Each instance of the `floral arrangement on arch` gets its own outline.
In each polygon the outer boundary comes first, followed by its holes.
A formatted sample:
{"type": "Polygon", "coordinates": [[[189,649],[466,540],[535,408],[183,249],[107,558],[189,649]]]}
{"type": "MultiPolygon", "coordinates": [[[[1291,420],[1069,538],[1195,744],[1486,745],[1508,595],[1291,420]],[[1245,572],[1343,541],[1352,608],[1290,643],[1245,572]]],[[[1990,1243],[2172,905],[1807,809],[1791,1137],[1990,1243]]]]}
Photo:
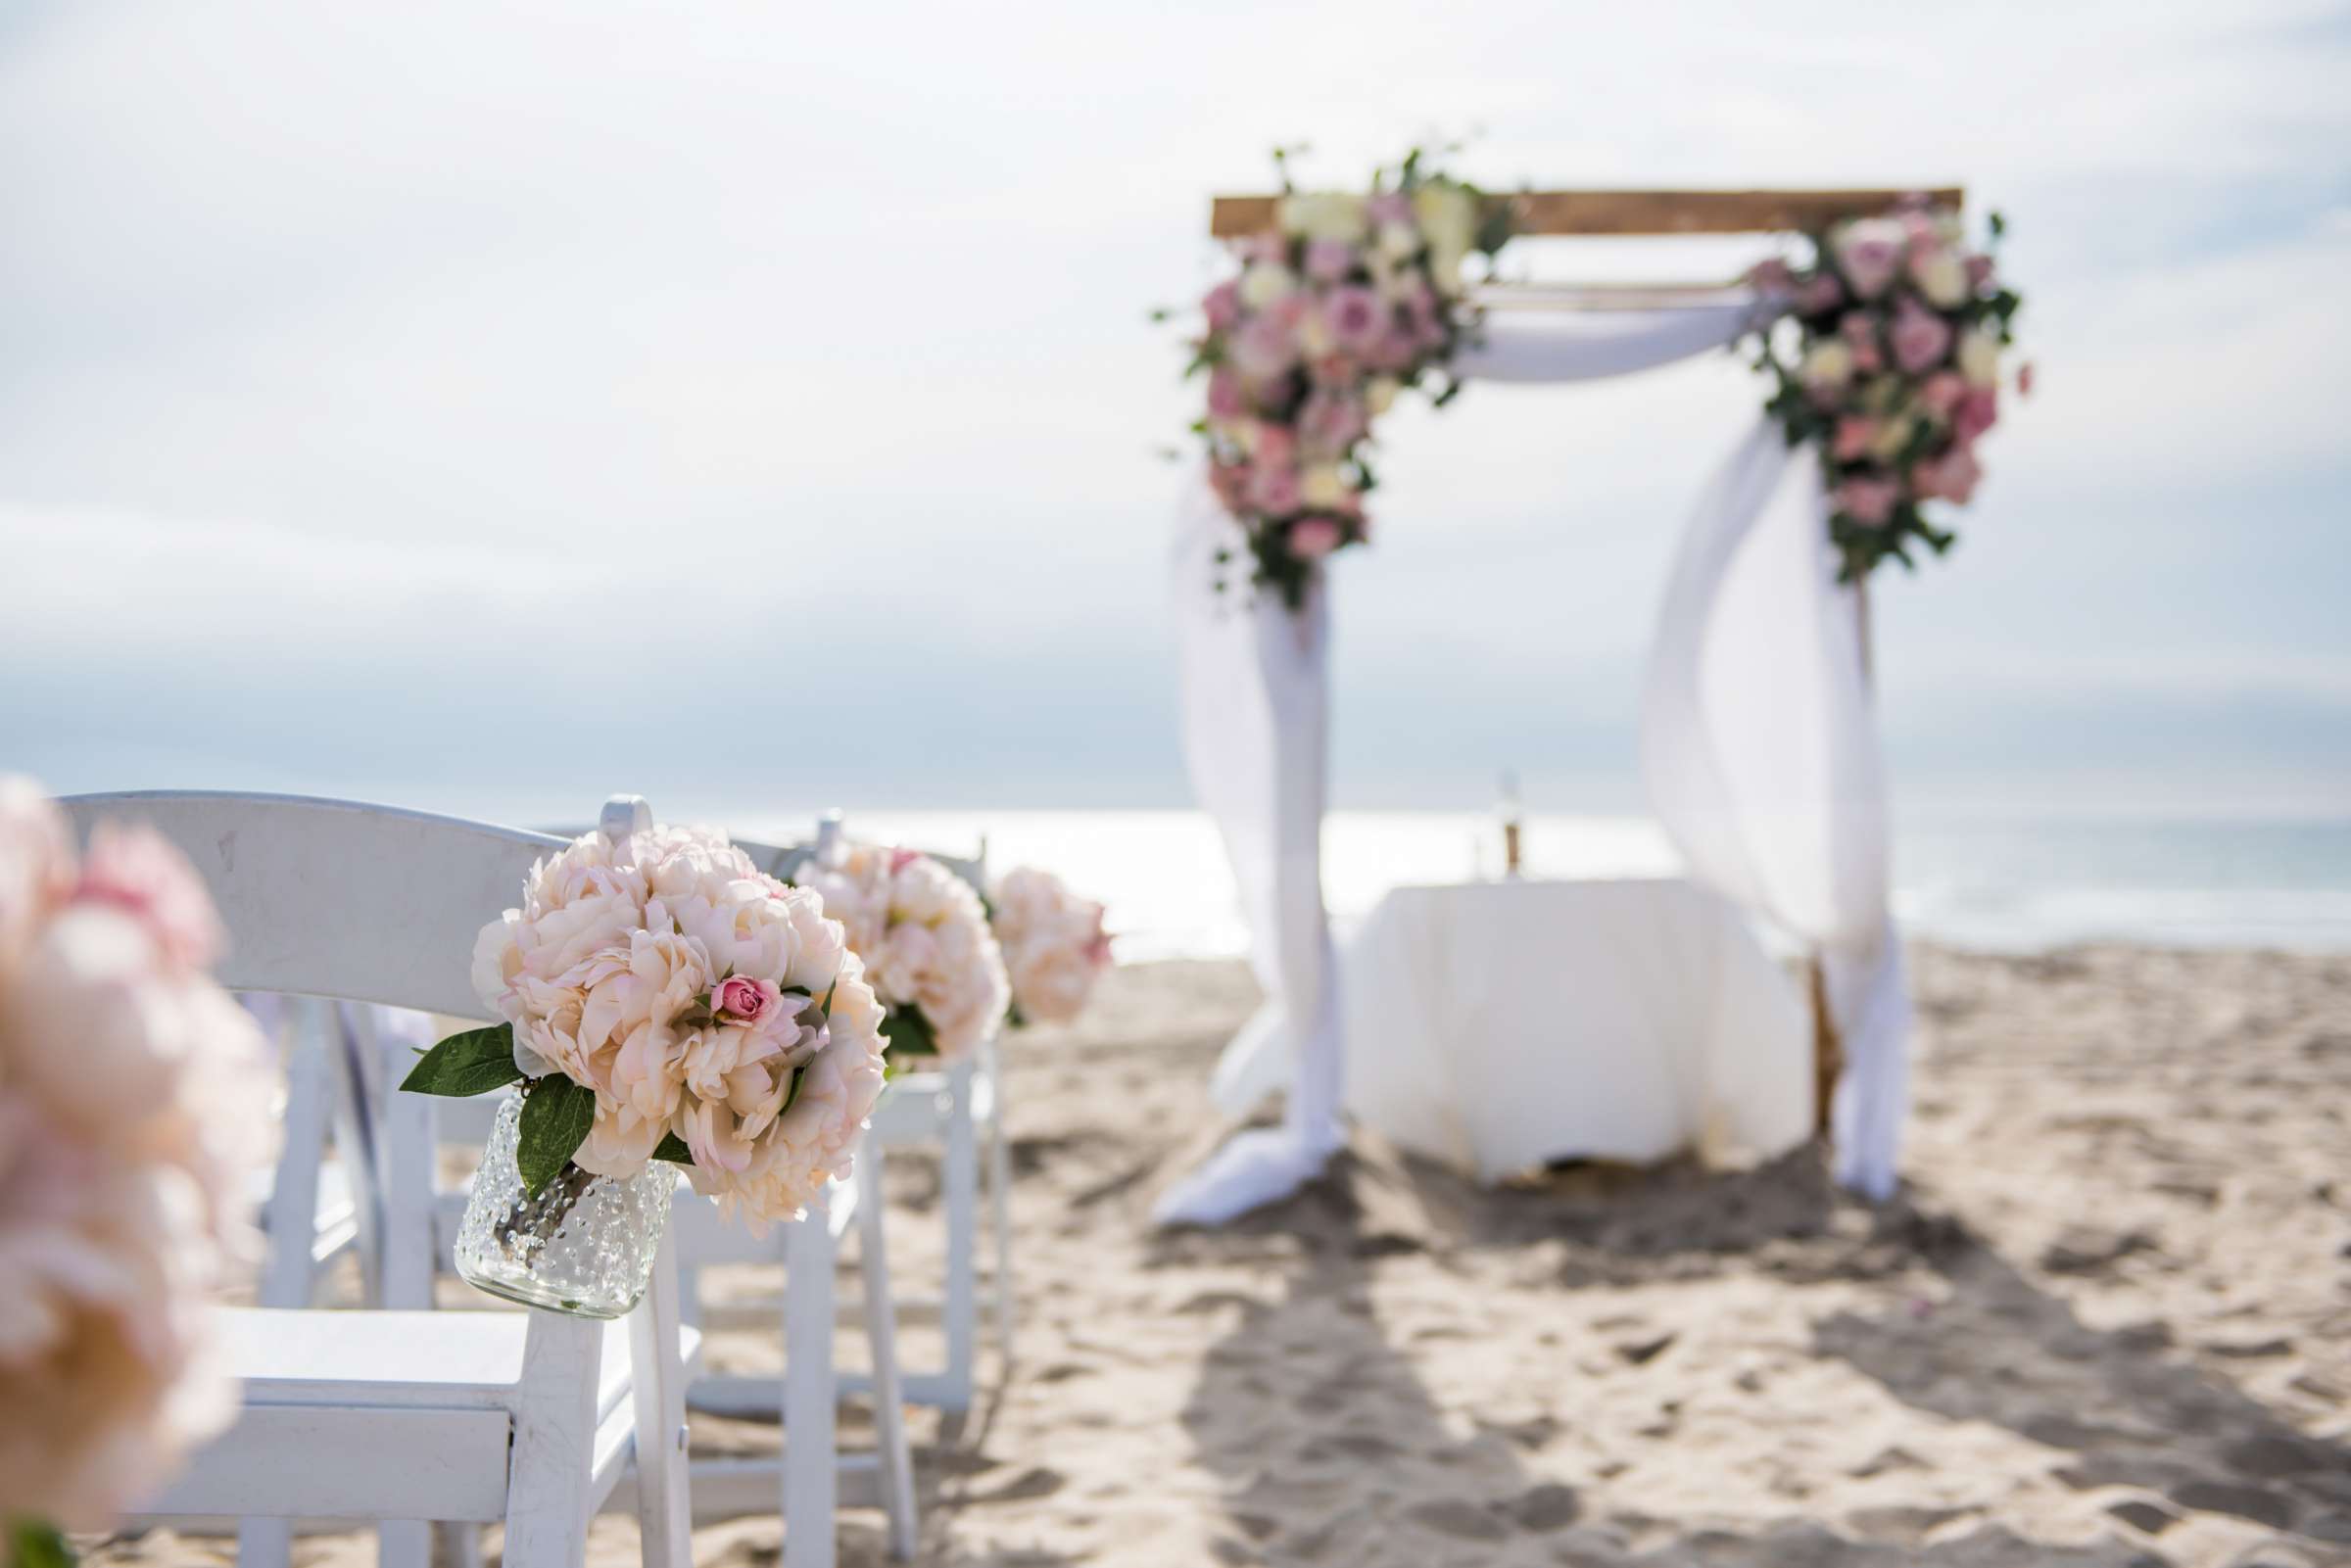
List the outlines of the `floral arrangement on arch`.
{"type": "Polygon", "coordinates": [[[861,962],[815,892],[777,881],[716,832],[662,827],[629,836],[626,856],[600,831],[533,866],[519,906],[483,927],[473,955],[473,986],[502,1024],[450,1036],[418,1060],[403,1089],[467,1096],[525,1081],[516,1165],[533,1196],[569,1172],[631,1179],[656,1159],[681,1165],[694,1186],[758,1229],[799,1215],[833,1178],[848,1173],[857,1138],[883,1087],[882,1012],[861,962]]]}
{"type": "Polygon", "coordinates": [[[962,1058],[995,1035],[1013,997],[1004,959],[981,896],[946,865],[915,850],[853,842],[798,873],[801,883],[821,893],[827,910],[844,922],[849,947],[859,954],[887,1015],[883,1027],[893,1064],[913,1057],[962,1058]]]}
{"type": "Polygon", "coordinates": [[[1105,906],[1079,896],[1053,874],[1032,866],[1008,871],[991,885],[987,903],[991,926],[1002,951],[1011,988],[1012,1023],[1071,1023],[1080,1015],[1097,980],[1112,963],[1111,940],[1104,927],[1105,906]]]}
{"type": "MultiPolygon", "coordinates": [[[[1967,505],[1983,474],[1976,443],[1997,423],[2005,352],[2021,298],[2000,281],[1991,249],[2005,229],[1998,214],[1991,214],[1987,249],[1970,249],[1958,214],[1919,196],[1886,215],[1844,221],[1813,239],[1807,264],[1766,261],[1751,275],[1758,290],[1785,305],[1795,345],[1766,325],[1756,334],[1757,367],[1772,373],[1777,387],[1765,408],[1781,422],[1791,447],[1809,441],[1819,449],[1829,491],[1831,539],[1840,555],[1840,582],[1858,582],[1890,555],[1911,567],[1911,540],[1942,554],[1956,537],[1928,513],[1929,504],[1967,505]]],[[[2026,364],[2014,377],[2019,395],[2030,392],[2033,368],[2026,364]]]]}
{"type": "Polygon", "coordinates": [[[209,975],[224,936],[208,891],[182,855],[149,827],[100,823],[78,858],[63,814],[28,780],[0,777],[0,1562],[63,1563],[71,1557],[56,1527],[98,1530],[162,1486],[184,1452],[233,1418],[237,1396],[208,1333],[205,1301],[260,1254],[249,1194],[275,1158],[277,1073],[257,1024],[209,975]]]}
{"type": "Polygon", "coordinates": [[[1442,369],[1477,316],[1463,298],[1463,263],[1472,252],[1491,256],[1509,236],[1509,212],[1475,187],[1424,166],[1416,150],[1392,169],[1376,170],[1368,193],[1297,191],[1290,185],[1285,152],[1275,153],[1282,175],[1275,230],[1235,243],[1240,273],[1211,289],[1201,304],[1205,321],[1186,373],[1207,375],[1207,415],[1193,427],[1206,443],[1211,489],[1241,526],[1253,560],[1252,580],[1299,608],[1320,560],[1369,537],[1364,499],[1377,484],[1367,453],[1372,424],[1407,387],[1425,390],[1441,407],[1461,389],[1442,369]]]}

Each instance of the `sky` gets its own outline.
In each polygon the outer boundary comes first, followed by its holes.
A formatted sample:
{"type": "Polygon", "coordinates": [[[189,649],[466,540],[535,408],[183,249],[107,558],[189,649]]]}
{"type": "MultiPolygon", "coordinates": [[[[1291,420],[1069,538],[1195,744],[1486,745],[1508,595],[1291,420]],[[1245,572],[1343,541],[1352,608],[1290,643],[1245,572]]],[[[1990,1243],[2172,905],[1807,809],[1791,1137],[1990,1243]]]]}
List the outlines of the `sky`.
{"type": "MultiPolygon", "coordinates": [[[[1309,142],[1303,179],[1349,186],[1415,141],[1464,141],[1452,166],[1491,186],[1945,184],[2005,213],[2038,391],[1986,444],[1990,474],[1951,556],[1878,594],[1882,712],[1900,799],[1924,808],[2351,813],[2351,6],[2307,4],[1611,5],[775,6],[423,0],[394,8],[59,3],[0,11],[0,761],[67,790],[169,785],[282,788],[502,817],[577,814],[623,788],[683,816],[800,807],[1180,805],[1167,547],[1198,387],[1151,308],[1191,302],[1225,266],[1204,231],[1211,193],[1268,188],[1271,146],[1309,142]]],[[[1754,419],[1759,384],[1727,355],[1603,386],[1472,389],[1444,412],[1405,406],[1384,422],[1378,544],[1338,563],[1334,796],[1340,806],[1477,807],[1512,766],[1538,810],[1638,812],[1633,735],[1642,665],[1673,541],[1708,471],[1754,419]]],[[[1775,248],[1759,240],[1521,243],[1512,276],[1723,278],[1775,248]]]]}

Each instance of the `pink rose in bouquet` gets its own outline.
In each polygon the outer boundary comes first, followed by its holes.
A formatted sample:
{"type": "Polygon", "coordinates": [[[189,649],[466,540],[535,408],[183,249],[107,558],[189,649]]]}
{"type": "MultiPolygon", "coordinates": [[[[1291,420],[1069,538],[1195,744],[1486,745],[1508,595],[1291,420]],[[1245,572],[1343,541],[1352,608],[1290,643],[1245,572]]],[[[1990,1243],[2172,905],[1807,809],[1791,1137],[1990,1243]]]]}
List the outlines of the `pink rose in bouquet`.
{"type": "Polygon", "coordinates": [[[1889,335],[1896,363],[1908,374],[1921,375],[1943,362],[1952,346],[1954,335],[1951,327],[1942,316],[1905,299],[1896,309],[1889,335]]]}
{"type": "Polygon", "coordinates": [[[1838,510],[1865,526],[1878,527],[1888,522],[1900,499],[1900,486],[1890,478],[1854,477],[1846,480],[1836,490],[1833,499],[1838,510]]]}
{"type": "MultiPolygon", "coordinates": [[[[992,887],[992,923],[1006,959],[1015,1008],[1030,1022],[1069,1023],[1079,1016],[1099,977],[1111,963],[1111,942],[1104,930],[1103,906],[1076,895],[1059,879],[1039,869],[1024,867],[1005,874],[992,887]]],[[[1306,518],[1294,530],[1319,520],[1306,518]]]]}
{"type": "Polygon", "coordinates": [[[1344,542],[1345,536],[1340,524],[1326,516],[1309,515],[1291,525],[1289,545],[1296,553],[1308,559],[1319,559],[1327,555],[1344,542]]]}

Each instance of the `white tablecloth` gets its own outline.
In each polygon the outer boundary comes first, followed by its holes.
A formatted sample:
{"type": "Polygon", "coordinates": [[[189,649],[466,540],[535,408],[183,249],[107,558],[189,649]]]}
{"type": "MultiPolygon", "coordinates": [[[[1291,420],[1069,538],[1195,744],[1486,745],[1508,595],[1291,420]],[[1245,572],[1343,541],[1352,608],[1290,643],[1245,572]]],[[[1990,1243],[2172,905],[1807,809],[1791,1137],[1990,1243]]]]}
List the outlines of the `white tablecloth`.
{"type": "Polygon", "coordinates": [[[1581,1156],[1649,1163],[1690,1148],[1717,1163],[1767,1158],[1799,1144],[1810,1132],[1812,1102],[1810,1025],[1793,983],[1762,950],[1740,914],[1719,896],[1681,880],[1507,882],[1397,889],[1386,896],[1349,943],[1342,966],[1349,1046],[1345,1104],[1360,1121],[1406,1147],[1491,1181],[1553,1159],[1581,1156]]]}

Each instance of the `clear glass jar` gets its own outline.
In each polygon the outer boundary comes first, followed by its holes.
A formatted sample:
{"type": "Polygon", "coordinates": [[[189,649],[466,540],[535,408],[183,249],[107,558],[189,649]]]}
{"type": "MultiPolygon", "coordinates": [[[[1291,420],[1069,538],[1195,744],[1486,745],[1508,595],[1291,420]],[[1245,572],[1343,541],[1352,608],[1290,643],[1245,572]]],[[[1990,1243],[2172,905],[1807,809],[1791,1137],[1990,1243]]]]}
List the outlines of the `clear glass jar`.
{"type": "Polygon", "coordinates": [[[485,1292],[526,1305],[599,1319],[623,1316],[647,1289],[679,1176],[675,1165],[655,1160],[634,1178],[596,1176],[569,1164],[534,1198],[524,1193],[516,1158],[523,1095],[509,1094],[498,1113],[455,1244],[456,1270],[469,1283],[485,1292]]]}

